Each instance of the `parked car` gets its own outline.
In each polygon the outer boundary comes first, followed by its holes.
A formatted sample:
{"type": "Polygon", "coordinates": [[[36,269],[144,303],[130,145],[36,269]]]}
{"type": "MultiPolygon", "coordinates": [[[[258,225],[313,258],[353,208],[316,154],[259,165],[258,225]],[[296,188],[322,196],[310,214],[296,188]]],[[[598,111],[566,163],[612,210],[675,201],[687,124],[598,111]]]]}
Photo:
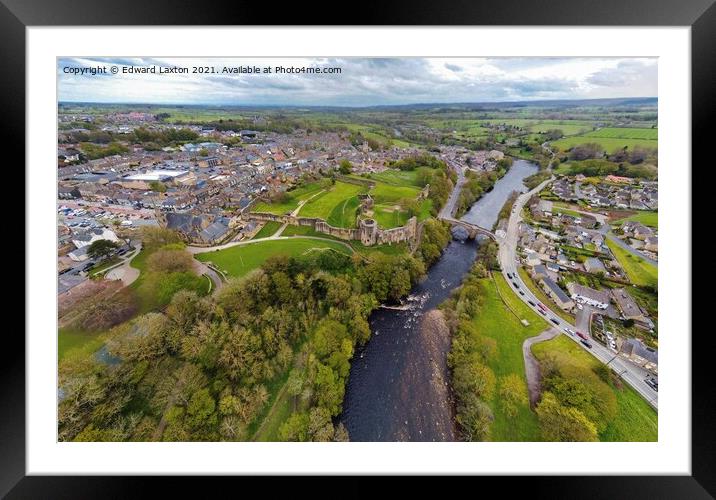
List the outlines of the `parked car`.
{"type": "Polygon", "coordinates": [[[592,344],[589,341],[582,339],[581,342],[584,346],[591,349],[592,348],[592,344]]]}
{"type": "Polygon", "coordinates": [[[552,318],[549,320],[555,324],[555,325],[559,325],[559,323],[557,319],[556,318],[552,318]]]}
{"type": "Polygon", "coordinates": [[[581,332],[577,331],[577,336],[585,340],[588,340],[589,337],[585,334],[581,332]]]}
{"type": "Polygon", "coordinates": [[[528,299],[528,303],[532,306],[535,306],[535,303],[533,301],[529,300],[528,299]]]}
{"type": "Polygon", "coordinates": [[[522,290],[519,290],[519,294],[522,296],[526,295],[525,294],[522,290]]]}
{"type": "Polygon", "coordinates": [[[575,335],[575,331],[573,329],[569,328],[565,328],[565,332],[566,332],[571,335],[573,336],[575,335]]]}
{"type": "Polygon", "coordinates": [[[656,379],[652,378],[648,378],[646,379],[645,380],[646,384],[650,386],[654,391],[658,392],[658,382],[656,379]]]}
{"type": "Polygon", "coordinates": [[[514,282],[512,282],[513,286],[517,289],[519,289],[519,285],[518,285],[514,282]]]}
{"type": "Polygon", "coordinates": [[[512,275],[510,273],[506,273],[508,278],[511,279],[512,279],[512,275]]]}

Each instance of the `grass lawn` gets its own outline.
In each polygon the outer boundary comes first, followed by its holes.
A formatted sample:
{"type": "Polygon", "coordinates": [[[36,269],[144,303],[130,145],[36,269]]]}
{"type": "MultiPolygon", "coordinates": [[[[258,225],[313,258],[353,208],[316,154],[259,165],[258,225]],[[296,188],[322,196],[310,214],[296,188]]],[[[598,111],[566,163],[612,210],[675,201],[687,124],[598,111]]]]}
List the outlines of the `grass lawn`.
{"type": "Polygon", "coordinates": [[[210,261],[229,276],[234,277],[240,277],[259,267],[271,256],[278,255],[299,256],[311,251],[319,251],[323,249],[332,249],[349,255],[350,251],[343,243],[328,241],[322,241],[306,238],[292,238],[265,241],[244,245],[236,246],[221,250],[202,253],[195,256],[198,260],[205,262],[210,261]]]}
{"type": "Polygon", "coordinates": [[[251,210],[253,212],[265,212],[280,215],[293,211],[298,207],[299,202],[312,196],[319,192],[322,188],[321,183],[317,182],[312,182],[287,192],[290,198],[284,203],[273,203],[259,202],[254,205],[251,210]]]}
{"type": "MultiPolygon", "coordinates": [[[[656,411],[630,387],[624,383],[620,389],[610,383],[610,386],[617,397],[618,411],[614,419],[599,436],[600,441],[654,441],[658,439],[656,411]]],[[[586,352],[575,342],[561,334],[554,339],[534,345],[532,349],[534,354],[539,360],[548,355],[555,356],[558,365],[567,364],[589,368],[597,366],[601,362],[586,352]]]]}
{"type": "Polygon", "coordinates": [[[67,327],[58,329],[58,361],[62,361],[68,353],[82,357],[86,357],[100,349],[105,340],[103,334],[107,332],[88,332],[73,328],[67,327]]]}
{"type": "MultiPolygon", "coordinates": [[[[333,211],[338,206],[342,214],[347,200],[354,197],[358,194],[366,191],[366,187],[337,181],[331,189],[313,198],[304,205],[297,214],[302,217],[315,217],[327,220],[332,214],[335,216],[334,221],[342,222],[342,217],[338,217],[338,213],[333,214],[333,211]]],[[[338,226],[341,227],[351,227],[349,226],[338,226]]]]}
{"type": "Polygon", "coordinates": [[[211,284],[203,277],[189,272],[165,273],[155,280],[155,273],[148,273],[146,263],[149,254],[143,249],[130,262],[131,266],[140,270],[140,276],[129,287],[135,292],[139,305],[138,316],[162,307],[169,303],[174,293],[183,289],[196,291],[200,296],[208,293],[211,284]]]}
{"type": "Polygon", "coordinates": [[[395,228],[404,225],[408,219],[408,212],[400,209],[399,205],[383,203],[384,204],[375,204],[373,210],[373,217],[381,228],[395,228]]]}
{"type": "Polygon", "coordinates": [[[534,295],[549,308],[556,313],[563,319],[574,324],[575,317],[563,310],[550,298],[546,294],[538,284],[534,282],[526,270],[522,267],[519,267],[518,272],[523,281],[534,295]]]}
{"type": "Polygon", "coordinates": [[[355,227],[360,200],[355,196],[345,200],[334,207],[327,219],[328,224],[333,226],[346,228],[351,227],[355,227]]]}
{"type": "Polygon", "coordinates": [[[269,237],[275,234],[277,230],[281,227],[281,223],[274,221],[268,221],[256,234],[252,239],[256,239],[269,237]]]}
{"type": "Polygon", "coordinates": [[[489,364],[498,380],[495,395],[489,403],[495,416],[492,426],[492,441],[539,441],[539,429],[536,415],[530,410],[528,402],[521,406],[514,418],[508,417],[503,410],[499,394],[499,378],[516,372],[524,382],[525,378],[524,359],[522,353],[522,344],[526,338],[538,335],[547,328],[546,323],[514,295],[509,285],[500,274],[494,273],[495,281],[488,279],[481,280],[484,290],[484,300],[477,315],[472,319],[478,334],[495,339],[497,346],[496,354],[489,364]],[[523,326],[518,318],[507,308],[498,294],[498,286],[500,292],[512,309],[516,311],[521,319],[525,319],[531,324],[527,327],[523,326]]]}
{"type": "Polygon", "coordinates": [[[654,128],[639,128],[617,127],[606,127],[595,131],[588,132],[583,136],[590,137],[617,138],[626,139],[640,139],[658,141],[658,129],[654,128]]]}
{"type": "Polygon", "coordinates": [[[632,221],[639,222],[646,226],[657,228],[658,226],[658,211],[640,211],[635,214],[625,218],[615,221],[614,224],[622,224],[627,221],[632,221]]]}
{"type": "Polygon", "coordinates": [[[630,281],[637,285],[644,286],[651,285],[656,286],[658,282],[658,269],[641,258],[633,255],[616,244],[607,238],[607,244],[619,263],[626,273],[630,281]]]}
{"type": "Polygon", "coordinates": [[[310,226],[302,226],[288,225],[284,230],[281,236],[312,236],[340,241],[345,241],[336,237],[316,231],[310,226]]]}

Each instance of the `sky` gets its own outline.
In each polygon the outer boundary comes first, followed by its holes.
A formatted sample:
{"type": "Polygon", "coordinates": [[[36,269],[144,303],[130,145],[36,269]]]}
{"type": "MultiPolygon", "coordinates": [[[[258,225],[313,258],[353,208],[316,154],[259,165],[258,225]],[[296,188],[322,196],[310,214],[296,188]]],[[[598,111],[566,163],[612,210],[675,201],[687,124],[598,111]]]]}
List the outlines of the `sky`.
{"type": "Polygon", "coordinates": [[[657,97],[657,58],[256,58],[82,58],[59,58],[57,71],[60,102],[142,103],[155,104],[203,104],[249,106],[365,106],[428,103],[471,103],[538,100],[632,97],[657,97]],[[274,67],[341,68],[340,74],[275,74],[233,74],[221,72],[223,67],[274,67]],[[157,74],[123,74],[124,67],[156,67],[157,74]],[[159,73],[160,69],[175,67],[188,67],[190,74],[159,73]],[[215,68],[215,74],[191,74],[193,66],[215,68]],[[89,74],[88,69],[106,67],[107,74],[89,74]],[[110,72],[112,67],[119,69],[117,75],[110,72]]]}

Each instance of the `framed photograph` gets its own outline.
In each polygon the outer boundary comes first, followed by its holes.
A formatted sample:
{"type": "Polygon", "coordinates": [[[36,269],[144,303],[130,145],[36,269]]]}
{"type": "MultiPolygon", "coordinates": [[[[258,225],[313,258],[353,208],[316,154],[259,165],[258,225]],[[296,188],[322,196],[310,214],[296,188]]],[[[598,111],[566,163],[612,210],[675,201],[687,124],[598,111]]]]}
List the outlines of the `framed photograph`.
{"type": "Polygon", "coordinates": [[[705,151],[705,136],[713,105],[715,8],[708,2],[556,3],[548,8],[508,1],[494,10],[485,6],[385,8],[381,19],[361,11],[348,27],[317,19],[299,27],[289,8],[277,18],[268,6],[198,6],[170,11],[152,2],[126,2],[120,10],[86,2],[2,2],[3,83],[8,145],[26,143],[25,341],[11,350],[2,385],[4,403],[2,493],[14,498],[56,495],[93,496],[106,487],[122,496],[141,494],[142,484],[126,475],[528,475],[537,493],[560,497],[617,495],[709,498],[714,489],[712,411],[708,387],[708,340],[691,334],[692,165],[705,151]]]}

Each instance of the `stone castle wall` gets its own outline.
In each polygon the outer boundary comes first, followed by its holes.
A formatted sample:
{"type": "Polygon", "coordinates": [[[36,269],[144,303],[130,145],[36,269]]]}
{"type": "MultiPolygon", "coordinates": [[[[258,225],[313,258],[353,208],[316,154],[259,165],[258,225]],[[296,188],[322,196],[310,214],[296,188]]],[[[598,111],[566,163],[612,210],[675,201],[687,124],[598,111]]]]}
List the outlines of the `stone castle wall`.
{"type": "Polygon", "coordinates": [[[373,219],[363,219],[359,221],[359,228],[340,228],[332,226],[322,219],[316,218],[297,217],[289,215],[280,215],[264,212],[254,212],[245,215],[246,219],[261,222],[275,221],[284,224],[312,227],[315,231],[345,240],[359,240],[366,246],[407,242],[412,245],[418,234],[418,225],[416,217],[411,217],[404,226],[390,229],[381,229],[373,219]]]}

